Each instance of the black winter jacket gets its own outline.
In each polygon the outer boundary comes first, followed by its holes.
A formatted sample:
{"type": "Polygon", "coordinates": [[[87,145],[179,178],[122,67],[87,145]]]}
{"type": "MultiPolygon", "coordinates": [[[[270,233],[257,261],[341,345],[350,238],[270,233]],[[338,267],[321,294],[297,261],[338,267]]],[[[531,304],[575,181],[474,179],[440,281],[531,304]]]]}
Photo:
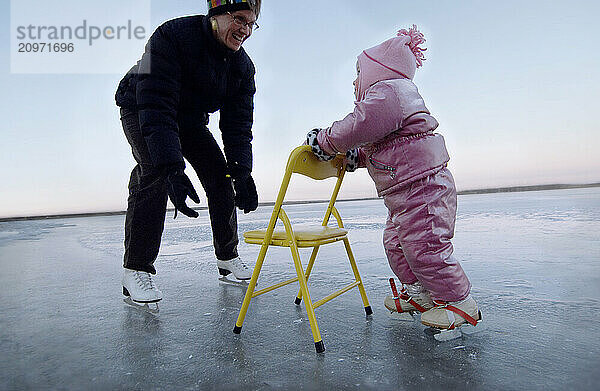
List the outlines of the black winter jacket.
{"type": "Polygon", "coordinates": [[[145,138],[154,166],[180,165],[184,162],[180,146],[179,132],[207,131],[208,114],[220,110],[220,123],[225,155],[232,175],[240,172],[249,173],[252,168],[252,147],[253,99],[255,92],[254,74],[255,70],[253,63],[242,47],[236,53],[222,45],[214,38],[208,17],[200,15],[172,19],[158,27],[149,40],[142,58],[121,80],[115,98],[118,106],[138,110],[141,132],[145,138]]]}

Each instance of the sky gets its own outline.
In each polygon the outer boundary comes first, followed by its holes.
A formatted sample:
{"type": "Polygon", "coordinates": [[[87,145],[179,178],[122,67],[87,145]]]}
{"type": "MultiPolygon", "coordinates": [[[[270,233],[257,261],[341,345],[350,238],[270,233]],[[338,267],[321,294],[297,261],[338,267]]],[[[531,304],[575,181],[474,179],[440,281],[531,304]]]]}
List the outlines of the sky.
{"type": "MultiPolygon", "coordinates": [[[[397,30],[416,24],[427,38],[424,67],[418,69],[414,80],[446,141],[458,190],[537,184],[600,182],[600,135],[596,112],[600,98],[600,29],[597,17],[600,13],[600,3],[593,1],[550,2],[546,1],[469,1],[434,0],[423,2],[397,0],[304,2],[265,0],[259,20],[260,27],[244,45],[256,66],[255,122],[253,127],[254,175],[261,203],[275,200],[289,151],[301,143],[309,129],[327,126],[349,113],[354,107],[353,85],[356,57],[361,51],[394,36],[397,30]]],[[[0,217],[114,211],[126,209],[127,184],[134,161],[122,130],[113,94],[122,75],[140,58],[145,41],[137,42],[127,49],[101,56],[105,74],[92,71],[27,74],[11,70],[12,38],[16,33],[9,0],[0,0],[2,23],[0,27],[0,143],[0,217]]],[[[169,18],[206,12],[206,3],[200,0],[148,0],[147,18],[151,31],[169,18]]],[[[374,186],[364,169],[347,177],[340,198],[376,197],[374,186]]],[[[108,16],[132,12],[133,2],[92,1],[78,2],[80,7],[88,7],[91,21],[101,4],[108,16]]],[[[52,7],[44,14],[80,22],[81,9],[74,13],[71,1],[45,1],[39,3],[52,7]]],[[[320,186],[315,194],[302,179],[291,186],[291,200],[325,199],[326,187],[320,186]]],[[[220,143],[217,114],[211,116],[210,129],[220,143]]],[[[190,168],[186,171],[201,194],[201,185],[190,168]]],[[[202,193],[200,206],[207,206],[202,193]]]]}

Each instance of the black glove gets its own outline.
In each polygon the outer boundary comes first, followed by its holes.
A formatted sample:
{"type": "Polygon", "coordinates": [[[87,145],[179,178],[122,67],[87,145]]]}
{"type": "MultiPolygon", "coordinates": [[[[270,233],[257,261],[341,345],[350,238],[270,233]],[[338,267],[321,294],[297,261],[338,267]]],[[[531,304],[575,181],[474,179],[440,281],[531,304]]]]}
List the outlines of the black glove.
{"type": "Polygon", "coordinates": [[[199,197],[194,188],[190,180],[182,168],[176,168],[169,171],[167,175],[167,189],[169,197],[175,208],[174,218],[176,218],[178,210],[186,216],[196,218],[199,214],[186,205],[186,198],[189,196],[192,201],[199,204],[200,200],[199,197]]]}
{"type": "Polygon", "coordinates": [[[245,215],[246,214],[257,209],[258,205],[258,196],[255,184],[252,177],[249,173],[247,176],[239,177],[233,179],[233,183],[235,192],[235,206],[244,211],[245,215]]]}
{"type": "Polygon", "coordinates": [[[317,141],[317,135],[322,129],[314,129],[308,132],[306,141],[307,145],[311,146],[313,152],[319,160],[326,161],[332,160],[336,155],[329,155],[322,150],[317,141]]]}
{"type": "Polygon", "coordinates": [[[353,148],[355,149],[348,150],[346,153],[345,164],[345,170],[348,172],[354,172],[358,168],[359,162],[359,155],[358,148],[353,148]]]}

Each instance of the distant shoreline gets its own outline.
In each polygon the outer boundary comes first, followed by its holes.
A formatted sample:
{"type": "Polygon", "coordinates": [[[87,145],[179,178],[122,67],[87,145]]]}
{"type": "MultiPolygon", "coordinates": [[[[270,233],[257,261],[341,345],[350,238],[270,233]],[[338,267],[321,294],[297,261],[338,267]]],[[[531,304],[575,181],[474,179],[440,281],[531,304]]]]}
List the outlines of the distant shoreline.
{"type": "MultiPolygon", "coordinates": [[[[477,189],[458,191],[457,195],[489,194],[498,193],[539,191],[583,188],[600,187],[600,183],[592,183],[588,184],[559,184],[539,185],[519,186],[492,188],[477,189]]],[[[87,217],[125,215],[125,211],[110,211],[108,212],[76,213],[74,214],[61,214],[0,218],[0,222],[55,219],[87,217]]],[[[312,201],[295,201],[285,202],[286,205],[324,203],[329,200],[314,200],[312,201]]],[[[374,197],[369,197],[365,198],[340,199],[336,202],[346,202],[357,201],[374,200],[380,198],[374,197]]],[[[276,202],[259,203],[259,206],[273,206],[276,202]]],[[[195,210],[206,210],[208,207],[196,207],[195,210]]]]}

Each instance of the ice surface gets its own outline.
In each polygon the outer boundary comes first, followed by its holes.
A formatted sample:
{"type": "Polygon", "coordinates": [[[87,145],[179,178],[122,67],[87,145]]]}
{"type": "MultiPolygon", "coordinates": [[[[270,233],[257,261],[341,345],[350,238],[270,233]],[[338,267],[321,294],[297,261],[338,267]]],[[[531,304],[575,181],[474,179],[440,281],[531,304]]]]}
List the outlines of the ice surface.
{"type": "Polygon", "coordinates": [[[417,320],[418,322],[418,317],[417,319],[411,314],[407,312],[397,313],[399,312],[392,312],[388,311],[389,315],[390,318],[396,320],[404,322],[413,322],[417,320]]]}
{"type": "MultiPolygon", "coordinates": [[[[472,293],[481,307],[484,321],[474,329],[480,332],[443,343],[428,337],[419,321],[403,322],[388,315],[382,301],[389,292],[388,279],[391,275],[381,243],[386,211],[381,200],[342,202],[337,205],[344,220],[374,313],[366,319],[358,291],[354,289],[315,310],[326,351],[317,356],[304,306],[294,306],[297,283],[257,297],[252,301],[240,336],[232,332],[247,285],[220,281],[213,253],[210,227],[206,211],[197,219],[167,217],[156,281],[164,296],[158,317],[124,305],[120,285],[124,216],[9,222],[0,224],[0,389],[353,389],[393,390],[444,389],[521,389],[532,390],[563,389],[596,390],[600,381],[600,273],[600,188],[460,196],[454,251],[473,283],[472,293]]],[[[314,301],[347,284],[352,274],[344,259],[342,245],[323,246],[308,282],[314,301]]],[[[288,249],[270,248],[258,285],[295,277],[288,249]]],[[[285,209],[293,223],[319,222],[325,204],[289,205],[285,209]]],[[[239,214],[240,231],[265,228],[271,209],[263,206],[250,215],[239,214]]],[[[239,243],[240,255],[252,265],[260,247],[239,243]]],[[[311,250],[301,249],[305,264],[311,250]]]]}

